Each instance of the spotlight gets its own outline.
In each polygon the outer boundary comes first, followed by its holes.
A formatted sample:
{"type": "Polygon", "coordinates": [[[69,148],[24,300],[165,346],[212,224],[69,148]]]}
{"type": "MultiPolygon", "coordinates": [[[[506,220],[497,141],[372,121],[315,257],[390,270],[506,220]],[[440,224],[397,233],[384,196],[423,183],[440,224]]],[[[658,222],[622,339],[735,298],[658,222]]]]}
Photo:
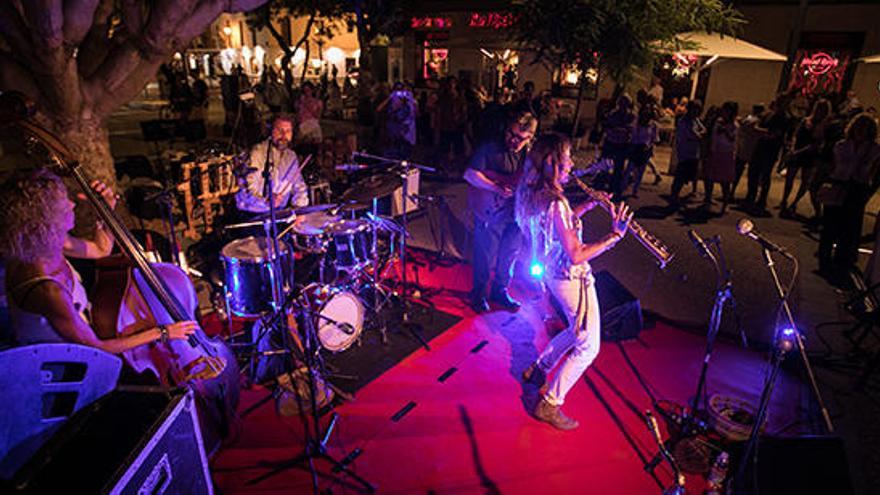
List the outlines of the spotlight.
{"type": "Polygon", "coordinates": [[[544,268],[543,264],[536,260],[533,260],[530,266],[530,273],[533,277],[537,278],[541,278],[544,273],[544,268]]]}
{"type": "Polygon", "coordinates": [[[777,344],[782,352],[787,352],[791,350],[795,347],[797,335],[797,329],[790,327],[785,327],[779,331],[778,340],[777,344]]]}

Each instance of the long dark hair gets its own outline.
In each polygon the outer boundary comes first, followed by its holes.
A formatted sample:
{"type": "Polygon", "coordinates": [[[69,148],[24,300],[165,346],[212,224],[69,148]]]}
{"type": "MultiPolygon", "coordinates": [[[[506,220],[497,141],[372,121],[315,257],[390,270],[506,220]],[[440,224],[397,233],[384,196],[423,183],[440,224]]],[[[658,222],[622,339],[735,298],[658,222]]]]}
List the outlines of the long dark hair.
{"type": "Polygon", "coordinates": [[[571,146],[571,141],[567,136],[557,133],[545,133],[538,137],[529,152],[525,160],[523,177],[518,186],[516,196],[516,211],[517,221],[523,225],[532,217],[545,212],[551,201],[562,198],[562,189],[558,181],[562,168],[562,156],[566,149],[571,146]]]}

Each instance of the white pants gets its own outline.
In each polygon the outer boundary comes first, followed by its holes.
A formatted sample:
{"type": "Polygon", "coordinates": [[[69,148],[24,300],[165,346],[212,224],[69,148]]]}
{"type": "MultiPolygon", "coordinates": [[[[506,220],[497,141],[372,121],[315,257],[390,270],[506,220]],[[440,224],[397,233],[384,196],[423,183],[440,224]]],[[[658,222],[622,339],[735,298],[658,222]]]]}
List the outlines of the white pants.
{"type": "Polygon", "coordinates": [[[537,364],[540,369],[549,374],[563,356],[567,354],[555,376],[550,380],[548,391],[543,398],[552,405],[562,405],[567,394],[598,354],[600,346],[600,316],[597,296],[592,275],[586,278],[567,280],[550,279],[545,282],[552,295],[565,313],[569,326],[551,340],[538,359],[537,364]]]}

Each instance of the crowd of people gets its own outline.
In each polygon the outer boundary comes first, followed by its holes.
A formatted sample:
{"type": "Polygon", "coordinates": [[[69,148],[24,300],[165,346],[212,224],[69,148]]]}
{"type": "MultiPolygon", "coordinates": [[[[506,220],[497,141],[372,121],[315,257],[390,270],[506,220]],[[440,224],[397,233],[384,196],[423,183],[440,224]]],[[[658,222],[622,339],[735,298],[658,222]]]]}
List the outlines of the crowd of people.
{"type": "MultiPolygon", "coordinates": [[[[730,101],[704,110],[700,101],[681,98],[662,101],[662,91],[652,89],[638,91],[634,102],[627,94],[619,95],[612,108],[609,101],[600,103],[597,118],[599,156],[615,163],[610,189],[618,201],[628,197],[625,193],[631,187],[631,196],[636,197],[646,168],[652,166],[653,146],[659,141],[658,124],[663,119],[672,119],[674,128],[670,169],[673,179],[667,199],[673,212],[698,195],[698,180],[703,182],[702,201],[698,209],[708,217],[724,215],[731,206],[751,216],[772,216],[767,204],[774,173],[784,175],[784,186],[777,210],[780,218],[803,221],[807,228],[819,232],[819,273],[834,283],[843,283],[847,272],[855,267],[866,205],[880,183],[876,109],[863,107],[852,91],[844,95],[819,95],[810,97],[796,92],[781,93],[767,106],[758,103],[742,116],[737,102],[730,101]],[[809,201],[812,215],[802,215],[798,209],[805,196],[809,201]],[[746,184],[744,195],[736,195],[744,176],[746,184]],[[690,184],[691,193],[683,197],[683,189],[690,184]],[[715,195],[715,184],[720,185],[721,197],[715,195]],[[720,210],[714,210],[715,201],[720,200],[720,210]]],[[[654,167],[655,182],[661,178],[654,167]]]]}
{"type": "MultiPolygon", "coordinates": [[[[669,205],[675,211],[701,195],[698,210],[708,217],[725,215],[732,207],[754,216],[770,216],[769,194],[774,174],[784,174],[784,184],[777,214],[782,218],[798,220],[821,235],[820,272],[832,278],[854,265],[861,236],[861,213],[875,189],[878,175],[873,161],[873,135],[877,122],[874,108],[863,108],[855,94],[807,96],[796,92],[782,93],[767,105],[757,104],[745,112],[733,100],[704,110],[701,101],[665,95],[661,81],[655,77],[647,88],[638,91],[633,98],[626,94],[598,101],[590,140],[598,150],[597,158],[614,163],[608,186],[615,200],[638,197],[645,173],[650,169],[655,186],[663,181],[654,158],[656,144],[667,140],[671,145],[669,205]],[[844,152],[854,145],[859,151],[844,152]]],[[[405,82],[372,84],[365,121],[372,129],[373,152],[399,159],[419,159],[436,166],[449,177],[461,177],[480,143],[502,139],[509,114],[525,112],[534,116],[540,130],[562,130],[567,123],[560,116],[560,103],[547,91],[537,94],[533,83],[506,85],[491,92],[467,79],[449,76],[430,81],[418,89],[405,82]]],[[[296,150],[305,156],[322,142],[321,118],[343,118],[343,109],[362,96],[348,77],[340,87],[336,75],[297,85],[292,95],[271,68],[253,88],[264,113],[290,112],[294,119],[296,150]]],[[[173,102],[185,114],[202,105],[191,98],[201,86],[196,81],[191,85],[171,84],[173,102]]]]}

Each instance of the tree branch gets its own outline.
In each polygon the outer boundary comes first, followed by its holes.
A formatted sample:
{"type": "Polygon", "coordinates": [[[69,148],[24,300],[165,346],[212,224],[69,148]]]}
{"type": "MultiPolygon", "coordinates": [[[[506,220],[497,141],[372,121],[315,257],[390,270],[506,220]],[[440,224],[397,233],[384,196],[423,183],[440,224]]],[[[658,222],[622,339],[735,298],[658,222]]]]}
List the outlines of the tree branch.
{"type": "Polygon", "coordinates": [[[65,0],[63,7],[63,39],[70,45],[75,46],[80,44],[80,43],[90,31],[95,15],[96,10],[101,2],[101,0],[65,0]]]}
{"type": "Polygon", "coordinates": [[[144,7],[143,3],[136,0],[122,0],[121,5],[122,17],[123,23],[129,32],[134,33],[140,32],[144,25],[144,7]]]}
{"type": "Polygon", "coordinates": [[[80,44],[77,57],[80,77],[87,80],[100,65],[112,47],[117,44],[126,36],[118,31],[114,35],[113,39],[108,39],[110,28],[110,17],[113,11],[114,0],[101,0],[95,12],[92,26],[80,44]]]}
{"type": "Polygon", "coordinates": [[[64,14],[61,0],[27,0],[22,3],[24,16],[30,28],[31,39],[35,48],[39,47],[48,52],[62,48],[64,40],[63,34],[64,14]]]}

